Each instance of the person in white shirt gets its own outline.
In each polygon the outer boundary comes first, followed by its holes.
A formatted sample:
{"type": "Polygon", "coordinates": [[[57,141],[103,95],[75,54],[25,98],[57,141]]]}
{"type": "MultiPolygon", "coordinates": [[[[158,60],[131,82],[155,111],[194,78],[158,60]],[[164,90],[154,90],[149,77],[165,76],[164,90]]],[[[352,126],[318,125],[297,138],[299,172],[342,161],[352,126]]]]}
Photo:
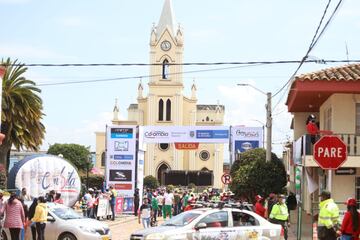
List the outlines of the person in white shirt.
{"type": "Polygon", "coordinates": [[[152,211],[151,205],[149,203],[147,198],[143,198],[143,203],[140,207],[139,213],[138,216],[138,221],[140,225],[140,220],[141,218],[144,228],[149,228],[150,226],[151,211],[152,211]]]}
{"type": "Polygon", "coordinates": [[[174,202],[174,195],[169,191],[171,190],[167,190],[167,193],[165,193],[164,198],[163,215],[164,221],[165,219],[168,214],[170,219],[172,216],[172,206],[174,202]]]}
{"type": "Polygon", "coordinates": [[[159,192],[158,196],[157,197],[159,209],[158,213],[158,217],[161,217],[162,215],[163,208],[164,204],[164,197],[162,192],[159,192]]]}

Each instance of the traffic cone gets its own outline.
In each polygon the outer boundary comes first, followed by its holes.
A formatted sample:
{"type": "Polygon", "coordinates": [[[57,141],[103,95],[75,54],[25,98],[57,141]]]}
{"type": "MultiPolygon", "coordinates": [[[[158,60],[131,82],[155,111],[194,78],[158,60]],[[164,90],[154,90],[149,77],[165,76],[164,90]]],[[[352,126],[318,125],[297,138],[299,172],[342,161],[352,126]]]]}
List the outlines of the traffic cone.
{"type": "Polygon", "coordinates": [[[315,240],[319,239],[318,238],[317,229],[317,224],[315,221],[313,224],[313,235],[312,239],[315,240]]]}

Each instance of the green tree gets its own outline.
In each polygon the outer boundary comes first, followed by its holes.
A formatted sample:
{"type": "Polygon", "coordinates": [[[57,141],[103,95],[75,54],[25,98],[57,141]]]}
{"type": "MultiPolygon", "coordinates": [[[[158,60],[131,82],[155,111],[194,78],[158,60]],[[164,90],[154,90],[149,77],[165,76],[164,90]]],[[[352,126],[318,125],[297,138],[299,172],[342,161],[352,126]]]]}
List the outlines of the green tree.
{"type": "Polygon", "coordinates": [[[153,176],[151,175],[149,175],[145,177],[144,180],[143,184],[145,188],[156,189],[158,186],[159,188],[159,183],[157,179],[153,176]]]}
{"type": "Polygon", "coordinates": [[[232,181],[230,188],[236,195],[246,197],[251,200],[258,194],[266,196],[270,193],[282,193],[287,182],[285,167],[275,154],[272,154],[272,158],[270,162],[266,162],[266,151],[263,149],[254,149],[242,153],[236,167],[231,171],[232,181]]]}
{"type": "Polygon", "coordinates": [[[24,75],[27,69],[23,64],[19,64],[16,60],[13,62],[8,58],[6,61],[2,60],[0,64],[6,68],[5,74],[2,81],[2,105],[1,128],[1,133],[5,134],[5,138],[0,148],[0,164],[3,164],[7,170],[10,154],[10,149],[13,145],[17,150],[26,149],[34,151],[38,150],[44,138],[45,128],[41,121],[43,116],[43,107],[42,100],[39,95],[41,91],[34,82],[25,78],[24,75]]]}
{"type": "Polygon", "coordinates": [[[90,154],[89,147],[81,146],[83,145],[73,144],[60,144],[56,143],[56,144],[51,145],[49,149],[48,150],[48,154],[50,154],[57,155],[62,154],[63,157],[73,163],[79,170],[86,171],[87,169],[91,169],[93,166],[92,162],[88,159],[90,159],[90,154]]]}

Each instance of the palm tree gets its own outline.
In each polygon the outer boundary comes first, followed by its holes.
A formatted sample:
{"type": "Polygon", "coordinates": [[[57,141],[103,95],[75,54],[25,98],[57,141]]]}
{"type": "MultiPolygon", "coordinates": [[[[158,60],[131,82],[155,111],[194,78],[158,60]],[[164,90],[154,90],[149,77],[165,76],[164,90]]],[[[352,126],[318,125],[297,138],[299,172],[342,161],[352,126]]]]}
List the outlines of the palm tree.
{"type": "Polygon", "coordinates": [[[10,154],[10,150],[13,145],[17,150],[24,149],[37,151],[42,143],[45,132],[45,127],[41,122],[43,115],[43,111],[42,100],[39,95],[41,91],[33,81],[26,79],[23,75],[28,69],[22,64],[17,63],[17,59],[13,62],[8,58],[5,62],[3,59],[0,65],[5,66],[6,70],[2,83],[2,106],[1,129],[1,133],[5,134],[5,138],[0,148],[0,164],[3,164],[7,170],[10,154]]]}

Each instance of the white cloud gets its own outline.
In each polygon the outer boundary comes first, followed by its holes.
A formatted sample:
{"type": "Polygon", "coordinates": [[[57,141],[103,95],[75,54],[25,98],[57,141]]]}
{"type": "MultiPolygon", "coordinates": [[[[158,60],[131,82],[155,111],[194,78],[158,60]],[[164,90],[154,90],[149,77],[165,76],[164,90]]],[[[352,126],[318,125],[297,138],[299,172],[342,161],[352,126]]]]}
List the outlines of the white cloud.
{"type": "MultiPolygon", "coordinates": [[[[113,112],[102,112],[97,115],[94,119],[88,120],[83,120],[82,125],[78,127],[74,125],[74,128],[67,128],[63,126],[57,127],[50,125],[46,125],[46,134],[43,146],[40,148],[43,150],[48,150],[49,145],[57,143],[73,143],[80,144],[86,146],[91,146],[91,150],[95,150],[95,143],[96,141],[95,132],[105,132],[106,125],[110,125],[113,117],[113,112]]],[[[124,117],[120,115],[120,119],[124,119],[124,117]]]]}
{"type": "MultiPolygon", "coordinates": [[[[264,126],[266,123],[266,112],[265,105],[267,100],[265,95],[249,87],[235,87],[222,85],[218,85],[218,89],[224,100],[226,106],[225,119],[225,125],[242,125],[251,127],[260,126],[264,126]]],[[[273,111],[272,143],[273,141],[273,151],[280,157],[283,150],[283,143],[292,138],[292,132],[290,128],[291,116],[287,111],[287,107],[282,103],[273,111]]],[[[252,80],[247,82],[260,89],[261,87],[256,86],[252,80]]]]}

